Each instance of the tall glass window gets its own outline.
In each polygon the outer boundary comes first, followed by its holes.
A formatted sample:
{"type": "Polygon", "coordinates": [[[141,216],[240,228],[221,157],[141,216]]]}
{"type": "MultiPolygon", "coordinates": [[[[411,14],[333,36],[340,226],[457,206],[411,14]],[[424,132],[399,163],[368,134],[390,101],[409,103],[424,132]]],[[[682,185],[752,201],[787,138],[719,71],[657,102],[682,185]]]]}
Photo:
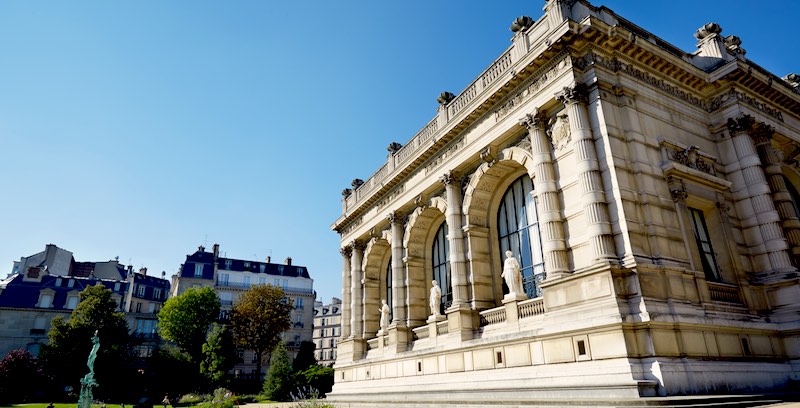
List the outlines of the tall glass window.
{"type": "Polygon", "coordinates": [[[392,259],[390,258],[387,268],[386,273],[386,299],[390,312],[389,314],[390,320],[393,316],[393,312],[392,283],[392,259]]]}
{"type": "Polygon", "coordinates": [[[452,301],[451,276],[451,271],[449,261],[449,244],[447,238],[448,228],[446,223],[442,223],[435,236],[432,253],[433,279],[437,281],[442,293],[440,304],[440,313],[443,314],[445,309],[451,305],[452,301]]]}
{"type": "Polygon", "coordinates": [[[704,217],[703,212],[697,209],[689,208],[691,219],[696,241],[701,258],[702,266],[707,280],[714,281],[720,281],[718,265],[714,251],[711,243],[708,229],[704,217]]]}
{"type": "MultiPolygon", "coordinates": [[[[512,183],[504,195],[498,213],[497,220],[501,259],[501,268],[507,250],[511,250],[519,262],[523,279],[523,284],[526,294],[531,298],[541,296],[540,282],[544,280],[545,274],[537,212],[532,194],[533,189],[532,180],[527,176],[523,176],[512,183]]],[[[506,287],[503,292],[508,292],[506,287]]]]}

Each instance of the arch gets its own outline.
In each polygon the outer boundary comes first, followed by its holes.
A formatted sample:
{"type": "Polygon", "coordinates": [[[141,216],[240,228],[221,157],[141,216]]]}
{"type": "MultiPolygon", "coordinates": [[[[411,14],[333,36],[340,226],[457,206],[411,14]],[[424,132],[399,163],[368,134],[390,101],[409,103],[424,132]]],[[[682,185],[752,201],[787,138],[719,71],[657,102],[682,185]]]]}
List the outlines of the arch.
{"type": "Polygon", "coordinates": [[[403,243],[406,252],[407,282],[406,303],[408,307],[407,325],[411,328],[424,325],[428,316],[428,295],[431,283],[429,278],[432,274],[431,253],[431,248],[434,237],[438,228],[445,220],[442,204],[444,200],[440,197],[436,197],[428,201],[432,206],[419,207],[410,215],[403,243]]]}
{"type": "Polygon", "coordinates": [[[380,317],[380,312],[381,288],[385,288],[385,270],[391,256],[391,247],[389,241],[384,238],[382,233],[382,237],[373,237],[368,243],[365,249],[363,265],[364,277],[363,331],[365,339],[374,337],[379,329],[380,317]]]}
{"type": "Polygon", "coordinates": [[[475,309],[481,310],[497,306],[502,296],[502,281],[500,276],[503,259],[497,246],[498,238],[496,224],[496,212],[503,194],[510,184],[523,174],[534,177],[534,170],[532,156],[527,150],[514,146],[503,150],[498,154],[496,163],[483,163],[471,176],[464,195],[463,208],[467,244],[469,249],[470,283],[473,296],[472,302],[475,309]]]}

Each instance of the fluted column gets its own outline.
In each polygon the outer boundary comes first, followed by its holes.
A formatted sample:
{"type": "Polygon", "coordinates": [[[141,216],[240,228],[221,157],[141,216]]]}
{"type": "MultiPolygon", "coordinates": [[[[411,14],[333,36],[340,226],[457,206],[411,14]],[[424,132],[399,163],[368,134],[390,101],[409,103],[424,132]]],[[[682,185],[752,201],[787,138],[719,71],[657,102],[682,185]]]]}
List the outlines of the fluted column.
{"type": "Polygon", "coordinates": [[[460,183],[461,178],[455,173],[451,171],[443,175],[439,180],[445,184],[447,200],[446,220],[448,227],[449,261],[451,268],[451,274],[453,297],[452,308],[460,308],[468,303],[467,272],[467,267],[463,234],[462,207],[462,201],[460,183]]]}
{"type": "Polygon", "coordinates": [[[795,265],[800,265],[800,220],[788,189],[780,166],[781,160],[771,142],[774,131],[769,125],[755,124],[751,132],[759,156],[764,166],[764,170],[785,235],[790,247],[793,260],[795,265]]]}
{"type": "Polygon", "coordinates": [[[391,244],[392,258],[392,298],[393,302],[392,306],[393,314],[392,324],[397,325],[405,325],[406,316],[405,293],[405,270],[403,256],[403,241],[405,217],[400,216],[398,213],[392,212],[388,216],[391,226],[391,234],[392,240],[391,244]]]}
{"type": "Polygon", "coordinates": [[[351,304],[350,319],[351,337],[356,338],[362,338],[363,325],[362,306],[362,280],[363,272],[362,267],[363,253],[365,246],[363,242],[355,240],[350,244],[351,250],[351,272],[350,276],[351,286],[351,293],[350,306],[351,304]]]}
{"type": "Polygon", "coordinates": [[[542,247],[545,264],[545,271],[547,278],[557,278],[569,273],[569,267],[563,222],[560,209],[554,166],[551,151],[551,144],[545,132],[544,125],[544,118],[537,114],[528,114],[518,122],[528,129],[530,137],[534,171],[535,176],[533,180],[534,189],[532,193],[537,199],[537,209],[542,239],[542,247]]]}
{"type": "Polygon", "coordinates": [[[780,225],[780,219],[770,194],[770,188],[762,168],[762,164],[755,148],[754,140],[758,143],[763,143],[763,124],[757,124],[752,117],[745,115],[735,119],[729,118],[727,124],[741,168],[742,177],[733,179],[733,191],[745,191],[753,211],[758,229],[757,234],[744,234],[747,245],[754,251],[762,272],[784,271],[792,268],[787,248],[787,243],[780,225]],[[758,257],[764,253],[767,257],[758,257]]]}
{"type": "Polygon", "coordinates": [[[582,192],[582,203],[586,221],[586,232],[594,260],[609,261],[616,259],[609,214],[599,166],[598,157],[590,125],[586,103],[587,95],[584,87],[580,85],[570,88],[565,88],[556,95],[557,100],[561,101],[566,107],[571,134],[574,141],[574,153],[576,161],[576,169],[582,192]]]}
{"type": "Polygon", "coordinates": [[[351,333],[350,329],[351,307],[350,298],[351,300],[351,266],[352,246],[347,246],[340,248],[340,252],[342,255],[343,264],[342,271],[342,304],[341,337],[345,338],[349,337],[351,333]]]}

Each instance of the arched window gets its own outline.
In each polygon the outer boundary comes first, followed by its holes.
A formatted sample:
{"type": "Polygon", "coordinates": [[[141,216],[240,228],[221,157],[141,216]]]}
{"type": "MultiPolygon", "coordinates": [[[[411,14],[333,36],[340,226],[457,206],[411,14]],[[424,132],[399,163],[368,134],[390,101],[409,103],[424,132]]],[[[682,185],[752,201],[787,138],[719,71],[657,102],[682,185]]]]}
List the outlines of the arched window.
{"type": "Polygon", "coordinates": [[[390,311],[389,315],[390,319],[393,317],[392,286],[392,260],[390,257],[388,264],[386,274],[386,300],[390,311]]]}
{"type": "Polygon", "coordinates": [[[446,223],[442,223],[435,236],[432,251],[433,279],[437,281],[442,293],[440,304],[440,313],[443,314],[445,309],[451,305],[452,301],[451,276],[449,261],[449,245],[447,240],[448,228],[446,223]]]}
{"type": "Polygon", "coordinates": [[[512,183],[505,193],[498,211],[497,222],[499,234],[499,240],[501,259],[505,259],[505,251],[511,250],[520,263],[523,280],[523,285],[528,296],[532,298],[541,296],[540,282],[545,278],[544,265],[538,221],[534,200],[531,194],[533,187],[531,179],[527,176],[523,176],[512,183]]]}

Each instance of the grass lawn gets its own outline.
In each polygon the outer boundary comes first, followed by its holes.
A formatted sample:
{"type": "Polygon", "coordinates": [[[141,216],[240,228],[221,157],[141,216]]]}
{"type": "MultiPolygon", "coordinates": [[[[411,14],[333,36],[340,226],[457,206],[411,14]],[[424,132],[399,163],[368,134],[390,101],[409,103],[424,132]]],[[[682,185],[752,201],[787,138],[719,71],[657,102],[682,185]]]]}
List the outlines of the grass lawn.
{"type": "MultiPolygon", "coordinates": [[[[50,403],[30,403],[28,404],[0,405],[0,408],[46,408],[50,403]]],[[[73,403],[55,403],[53,404],[55,408],[77,408],[77,401],[73,403]]],[[[121,408],[121,405],[117,404],[106,404],[106,408],[121,408]]],[[[92,407],[95,408],[101,408],[103,404],[93,404],[92,407]]],[[[163,408],[164,405],[158,404],[153,406],[156,408],[163,408]]],[[[133,404],[127,404],[125,408],[132,408],[133,404]]],[[[172,408],[172,406],[168,404],[168,408],[172,408]]]]}

